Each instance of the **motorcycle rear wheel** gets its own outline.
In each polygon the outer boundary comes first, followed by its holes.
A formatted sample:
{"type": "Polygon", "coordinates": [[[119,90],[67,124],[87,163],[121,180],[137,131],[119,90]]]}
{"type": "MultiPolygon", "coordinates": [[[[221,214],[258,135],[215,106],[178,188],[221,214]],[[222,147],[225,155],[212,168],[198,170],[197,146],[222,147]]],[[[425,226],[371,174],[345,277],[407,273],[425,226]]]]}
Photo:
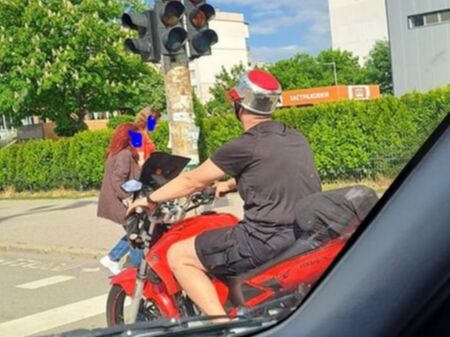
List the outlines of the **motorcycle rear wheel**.
{"type": "MultiPolygon", "coordinates": [[[[125,324],[126,306],[127,308],[126,302],[127,296],[130,300],[123,288],[119,285],[115,285],[110,288],[107,300],[106,314],[107,322],[108,327],[112,327],[125,324]]],[[[149,321],[161,318],[162,316],[159,309],[153,301],[143,299],[141,301],[137,321],[149,321]]]]}

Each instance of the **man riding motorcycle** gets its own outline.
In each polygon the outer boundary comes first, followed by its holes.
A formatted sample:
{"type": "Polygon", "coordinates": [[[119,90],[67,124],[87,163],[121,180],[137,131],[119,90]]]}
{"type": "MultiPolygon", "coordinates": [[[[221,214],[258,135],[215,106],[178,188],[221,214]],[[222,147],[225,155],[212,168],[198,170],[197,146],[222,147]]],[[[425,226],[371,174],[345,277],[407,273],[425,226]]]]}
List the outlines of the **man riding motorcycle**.
{"type": "Polygon", "coordinates": [[[146,207],[149,212],[153,211],[158,203],[186,196],[194,192],[210,186],[215,182],[227,176],[233,177],[228,181],[216,183],[217,195],[237,188],[244,202],[244,219],[236,226],[230,228],[211,230],[200,235],[174,244],[169,250],[167,256],[170,267],[179,283],[193,302],[208,316],[226,316],[208,273],[220,279],[243,273],[260,265],[280,254],[296,241],[294,230],[295,222],[295,205],[299,199],[322,189],[311,149],[306,139],[301,133],[273,120],[272,116],[281,92],[281,86],[276,78],[262,70],[252,70],[243,75],[238,85],[228,91],[228,97],[232,102],[236,116],[242,124],[245,131],[241,136],[225,144],[200,166],[192,171],[183,173],[144,199],[138,199],[130,206],[129,213],[137,207],[146,207]]]}

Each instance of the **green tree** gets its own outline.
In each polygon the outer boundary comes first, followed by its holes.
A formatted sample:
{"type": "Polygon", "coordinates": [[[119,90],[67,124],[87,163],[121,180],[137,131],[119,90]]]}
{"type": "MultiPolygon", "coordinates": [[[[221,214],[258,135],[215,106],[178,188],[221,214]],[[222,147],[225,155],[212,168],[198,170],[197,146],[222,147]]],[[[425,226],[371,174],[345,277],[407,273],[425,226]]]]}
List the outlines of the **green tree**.
{"type": "Polygon", "coordinates": [[[210,88],[210,92],[213,97],[205,106],[207,113],[211,115],[225,115],[231,112],[230,103],[226,101],[225,94],[227,90],[236,85],[239,79],[246,69],[245,69],[244,65],[240,64],[233,67],[228,72],[223,66],[221,72],[216,75],[216,80],[214,85],[210,88]]]}
{"type": "Polygon", "coordinates": [[[355,84],[361,84],[365,82],[365,74],[364,69],[358,64],[358,58],[348,51],[334,50],[325,50],[315,57],[305,53],[299,53],[288,59],[279,61],[274,64],[267,67],[267,70],[278,78],[284,90],[289,90],[335,85],[333,63],[335,64],[338,84],[346,85],[355,84]]]}
{"type": "Polygon", "coordinates": [[[366,84],[366,78],[365,69],[360,64],[357,56],[348,51],[338,50],[325,50],[319,53],[316,58],[316,62],[321,65],[322,71],[322,83],[320,84],[327,85],[334,84],[334,78],[332,64],[330,63],[334,62],[336,66],[336,69],[338,84],[348,85],[359,84],[366,84]]]}
{"type": "Polygon", "coordinates": [[[381,92],[385,94],[393,94],[393,84],[391,62],[390,49],[389,42],[385,40],[380,40],[375,43],[373,48],[370,52],[365,64],[367,75],[367,79],[370,83],[374,83],[380,85],[381,92]]]}
{"type": "Polygon", "coordinates": [[[0,2],[0,112],[12,115],[17,125],[24,116],[36,115],[55,121],[59,135],[71,135],[84,128],[84,118],[89,112],[119,110],[129,108],[136,110],[145,105],[151,104],[161,110],[165,109],[163,79],[156,69],[141,62],[139,57],[126,52],[123,46],[125,34],[118,23],[118,19],[123,11],[131,8],[142,7],[141,0],[111,0],[107,1],[87,0],[10,0],[0,2]]]}
{"type": "Polygon", "coordinates": [[[322,71],[322,67],[315,62],[315,58],[306,53],[299,53],[288,59],[281,60],[272,65],[267,66],[267,70],[279,79],[284,90],[288,90],[313,87],[315,84],[322,71]]]}

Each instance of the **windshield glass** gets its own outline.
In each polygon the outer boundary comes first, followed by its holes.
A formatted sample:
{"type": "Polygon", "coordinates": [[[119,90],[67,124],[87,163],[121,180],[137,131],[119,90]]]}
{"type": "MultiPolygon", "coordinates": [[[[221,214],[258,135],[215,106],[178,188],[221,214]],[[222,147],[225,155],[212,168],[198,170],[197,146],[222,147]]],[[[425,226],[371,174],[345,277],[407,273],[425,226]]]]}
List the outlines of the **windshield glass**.
{"type": "Polygon", "coordinates": [[[155,180],[154,182],[155,175],[163,178],[167,180],[170,180],[179,175],[189,162],[191,160],[188,158],[171,155],[167,153],[156,152],[151,155],[151,157],[143,164],[140,176],[140,180],[143,184],[151,187],[155,186],[155,180]]]}
{"type": "Polygon", "coordinates": [[[405,166],[450,111],[449,25],[450,6],[442,8],[442,1],[402,0],[279,1],[209,0],[142,1],[138,0],[12,0],[0,2],[0,257],[3,304],[0,308],[0,336],[17,337],[46,335],[79,329],[116,328],[125,324],[130,331],[152,330],[159,335],[189,331],[194,335],[214,333],[243,333],[273,326],[297,310],[340,255],[373,208],[405,166]]]}

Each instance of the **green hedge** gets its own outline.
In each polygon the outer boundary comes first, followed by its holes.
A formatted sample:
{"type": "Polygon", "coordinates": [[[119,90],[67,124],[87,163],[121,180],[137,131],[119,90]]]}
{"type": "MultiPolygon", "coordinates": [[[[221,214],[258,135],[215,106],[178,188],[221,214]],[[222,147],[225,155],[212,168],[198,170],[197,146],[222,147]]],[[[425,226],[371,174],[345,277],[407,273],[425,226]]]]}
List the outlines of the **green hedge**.
{"type": "MultiPolygon", "coordinates": [[[[114,130],[106,129],[107,130],[81,132],[70,138],[61,138],[56,141],[49,140],[31,141],[21,144],[17,144],[0,150],[0,191],[13,186],[17,191],[30,190],[48,190],[58,188],[68,188],[82,190],[100,188],[104,169],[104,156],[114,130]]],[[[168,123],[162,121],[154,132],[150,134],[159,151],[168,151],[168,123]]]]}
{"type": "MultiPolygon", "coordinates": [[[[425,94],[412,93],[397,99],[389,96],[374,101],[360,102],[356,101],[324,104],[302,109],[297,108],[278,110],[275,115],[276,119],[303,132],[310,141],[322,179],[326,181],[341,179],[356,179],[386,175],[395,175],[450,110],[450,87],[425,94]]],[[[82,190],[100,187],[104,168],[104,154],[113,131],[108,129],[94,132],[87,131],[78,134],[71,138],[62,138],[56,141],[35,141],[14,145],[0,151],[0,190],[10,187],[20,190],[46,190],[56,188],[72,188],[82,190]]],[[[197,122],[201,129],[199,144],[199,151],[202,159],[206,158],[225,142],[239,135],[242,131],[240,124],[233,115],[223,117],[205,118],[197,122]]],[[[169,135],[168,122],[162,121],[151,136],[160,151],[170,151],[167,147],[169,135]]]]}
{"type": "Polygon", "coordinates": [[[16,174],[16,155],[18,150],[18,146],[12,146],[8,148],[0,150],[0,190],[4,190],[7,186],[14,186],[14,181],[16,174]]]}
{"type": "Polygon", "coordinates": [[[413,116],[399,100],[392,97],[386,97],[377,101],[363,102],[350,102],[318,106],[301,111],[297,110],[282,110],[276,114],[277,119],[302,131],[310,141],[321,176],[325,180],[348,179],[359,179],[367,177],[372,177],[385,172],[380,172],[380,164],[390,159],[399,159],[412,156],[408,153],[411,148],[412,136],[416,131],[416,126],[413,122],[413,116]]]}
{"type": "Polygon", "coordinates": [[[150,133],[150,136],[156,146],[158,151],[165,152],[170,152],[170,149],[168,148],[169,138],[169,125],[167,121],[163,121],[159,120],[157,128],[154,131],[150,133]]]}
{"type": "Polygon", "coordinates": [[[134,122],[135,118],[135,116],[127,115],[119,115],[121,116],[114,117],[109,120],[107,124],[107,127],[110,129],[116,129],[118,125],[128,122],[134,122]]]}
{"type": "Polygon", "coordinates": [[[105,153],[111,138],[112,132],[111,130],[103,130],[96,132],[83,132],[75,135],[73,138],[69,148],[67,159],[70,167],[70,171],[67,175],[68,179],[68,186],[77,189],[83,190],[91,188],[99,188],[102,180],[104,168],[103,164],[105,159],[105,153]]]}
{"type": "Polygon", "coordinates": [[[87,131],[77,134],[71,138],[62,138],[56,141],[49,140],[37,141],[31,141],[21,144],[14,145],[0,151],[0,188],[13,187],[18,191],[29,190],[47,190],[57,188],[71,188],[80,189],[99,188],[103,174],[103,165],[105,152],[112,133],[111,129],[93,132],[87,131]]]}

